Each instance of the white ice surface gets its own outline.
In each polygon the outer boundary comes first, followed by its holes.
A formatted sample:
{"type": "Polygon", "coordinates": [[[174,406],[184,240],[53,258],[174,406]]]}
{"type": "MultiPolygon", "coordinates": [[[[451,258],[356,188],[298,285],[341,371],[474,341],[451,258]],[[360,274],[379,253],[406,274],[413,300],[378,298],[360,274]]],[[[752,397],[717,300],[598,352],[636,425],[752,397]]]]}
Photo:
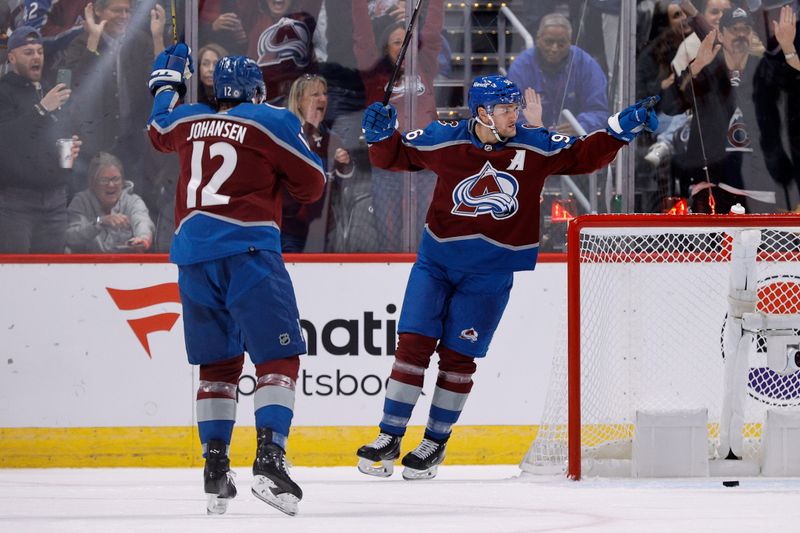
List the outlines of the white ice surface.
{"type": "Polygon", "coordinates": [[[444,466],[435,480],[404,482],[397,470],[391,479],[368,478],[354,468],[293,468],[292,473],[305,492],[298,517],[285,516],[250,494],[251,476],[247,468],[236,468],[239,493],[224,516],[206,516],[201,469],[0,469],[0,532],[207,532],[212,533],[368,532],[372,533],[517,532],[734,532],[763,533],[800,531],[800,479],[743,478],[739,487],[725,488],[717,478],[656,480],[611,479],[571,482],[561,477],[521,476],[516,466],[444,466]]]}

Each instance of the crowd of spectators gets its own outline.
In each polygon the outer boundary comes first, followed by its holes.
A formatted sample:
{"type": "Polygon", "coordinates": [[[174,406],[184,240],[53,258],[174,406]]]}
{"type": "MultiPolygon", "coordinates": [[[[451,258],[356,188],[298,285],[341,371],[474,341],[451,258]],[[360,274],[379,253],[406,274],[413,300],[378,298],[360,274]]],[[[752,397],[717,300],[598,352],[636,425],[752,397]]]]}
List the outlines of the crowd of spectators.
{"type": "MultiPolygon", "coordinates": [[[[160,0],[61,0],[43,3],[13,0],[0,7],[0,125],[5,140],[0,145],[0,253],[105,253],[167,251],[174,228],[172,208],[177,160],[156,153],[146,144],[144,126],[151,102],[145,82],[154,56],[175,38],[184,38],[184,2],[160,0]]],[[[323,159],[329,180],[324,197],[312,206],[283,202],[282,244],[285,252],[398,252],[415,251],[436,180],[431,173],[396,173],[370,167],[360,129],[361,110],[388,92],[404,131],[419,128],[437,118],[437,107],[453,105],[437,88],[437,79],[453,83],[458,43],[448,38],[445,1],[425,1],[409,56],[392,87],[387,84],[403,40],[411,6],[404,0],[206,0],[198,3],[195,91],[186,98],[214,106],[213,70],[220,58],[233,53],[253,56],[263,71],[269,104],[286,106],[300,118],[308,144],[323,159]]],[[[694,212],[724,212],[736,202],[755,212],[793,211],[800,201],[800,92],[796,0],[637,0],[636,95],[659,94],[660,131],[644,136],[637,149],[637,183],[643,184],[636,210],[660,212],[668,198],[685,197],[694,212]]],[[[545,0],[535,3],[510,3],[535,39],[533,48],[518,51],[506,70],[532,105],[523,116],[560,133],[579,134],[603,127],[619,87],[613,20],[619,20],[620,0],[545,0]]]]}
{"type": "MultiPolygon", "coordinates": [[[[741,204],[750,212],[772,212],[797,210],[799,193],[797,133],[791,120],[792,104],[800,78],[796,60],[796,1],[740,2],[733,0],[705,0],[673,2],[661,0],[654,4],[649,40],[637,55],[637,96],[659,92],[663,99],[658,106],[661,128],[651,139],[643,160],[653,165],[660,178],[658,198],[684,198],[693,213],[727,213],[733,204],[741,204]]],[[[640,167],[646,173],[647,164],[640,167]]]]}

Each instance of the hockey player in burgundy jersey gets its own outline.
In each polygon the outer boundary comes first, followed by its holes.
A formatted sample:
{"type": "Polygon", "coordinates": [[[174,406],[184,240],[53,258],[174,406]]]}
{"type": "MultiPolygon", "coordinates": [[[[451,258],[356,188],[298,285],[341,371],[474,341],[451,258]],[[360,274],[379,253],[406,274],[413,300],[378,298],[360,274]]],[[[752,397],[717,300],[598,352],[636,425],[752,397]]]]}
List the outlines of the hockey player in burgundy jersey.
{"type": "Polygon", "coordinates": [[[261,500],[293,516],[303,491],[290,479],[284,454],[291,424],[300,354],[307,352],[292,284],[283,263],[280,246],[281,198],[283,187],[300,202],[313,202],[321,196],[326,182],[320,158],[308,148],[298,120],[290,111],[261,103],[266,92],[261,72],[254,60],[242,56],[224,57],[218,62],[213,76],[218,109],[202,104],[174,106],[185,89],[185,75],[191,71],[192,60],[186,45],[180,43],[165,50],[155,60],[149,86],[156,97],[147,129],[154,148],[164,152],[177,152],[182,166],[176,193],[176,227],[169,258],[178,265],[186,348],[190,364],[200,365],[196,408],[200,440],[206,460],[204,475],[208,514],[224,514],[229,500],[236,496],[228,454],[236,413],[237,388],[246,349],[256,368],[257,386],[254,398],[257,445],[252,492],[261,500]]]}
{"type": "Polygon", "coordinates": [[[383,477],[391,475],[409,418],[422,390],[424,375],[434,351],[439,353],[439,370],[423,441],[402,459],[404,479],[431,479],[445,456],[446,443],[471,391],[477,359],[485,356],[508,300],[515,271],[534,269],[538,253],[540,196],[545,179],[552,174],[586,174],[611,163],[619,149],[644,129],[656,130],[657,120],[648,107],[656,100],[646,99],[609,118],[607,128],[582,137],[572,137],[517,122],[521,104],[520,90],[504,76],[476,77],[468,94],[472,120],[432,122],[427,128],[402,134],[396,131],[396,110],[376,102],[367,108],[362,124],[373,165],[397,171],[433,170],[438,179],[418,254],[408,281],[398,328],[399,340],[387,388],[379,437],[358,450],[360,472],[383,477]]]}

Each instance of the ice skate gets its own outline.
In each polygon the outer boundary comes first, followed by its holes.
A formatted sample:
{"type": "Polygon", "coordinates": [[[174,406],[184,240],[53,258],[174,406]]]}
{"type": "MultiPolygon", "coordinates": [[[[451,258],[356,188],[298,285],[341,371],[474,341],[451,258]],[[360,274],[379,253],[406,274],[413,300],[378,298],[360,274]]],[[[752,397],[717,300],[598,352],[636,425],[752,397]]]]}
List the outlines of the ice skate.
{"type": "Polygon", "coordinates": [[[223,440],[213,439],[207,443],[206,461],[204,471],[204,490],[207,496],[207,515],[218,515],[226,512],[229,501],[235,497],[237,492],[233,479],[234,474],[230,469],[230,462],[226,452],[227,445],[223,440]]]}
{"type": "Polygon", "coordinates": [[[394,462],[399,456],[402,437],[391,435],[381,432],[377,438],[371,443],[363,446],[358,449],[357,454],[359,458],[358,467],[359,471],[365,474],[378,477],[388,477],[392,475],[394,467],[394,462]]]}
{"type": "Polygon", "coordinates": [[[257,455],[253,467],[253,476],[252,493],[258,498],[292,517],[298,513],[298,503],[302,498],[302,490],[289,476],[284,449],[272,442],[272,431],[266,428],[259,428],[257,437],[258,441],[257,455]]]}
{"type": "Polygon", "coordinates": [[[438,471],[438,465],[442,463],[445,457],[446,442],[437,442],[427,438],[423,438],[422,442],[413,450],[404,456],[401,462],[405,467],[402,475],[404,479],[409,480],[431,479],[435,477],[438,471]]]}

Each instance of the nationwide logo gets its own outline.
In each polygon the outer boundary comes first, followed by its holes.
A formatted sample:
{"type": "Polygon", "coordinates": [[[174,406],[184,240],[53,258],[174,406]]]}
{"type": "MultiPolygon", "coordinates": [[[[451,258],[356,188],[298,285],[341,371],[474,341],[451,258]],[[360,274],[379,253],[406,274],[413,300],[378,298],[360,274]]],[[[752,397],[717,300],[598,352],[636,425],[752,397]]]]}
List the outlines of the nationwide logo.
{"type": "MultiPolygon", "coordinates": [[[[757,335],[754,350],[751,354],[750,367],[748,374],[748,393],[754,400],[770,406],[786,407],[800,405],[800,372],[782,375],[772,370],[767,366],[766,339],[765,335],[757,335]]],[[[792,275],[779,275],[760,280],[757,292],[758,296],[757,311],[772,314],[800,314],[800,277],[792,275]]],[[[800,335],[800,330],[795,330],[795,335],[800,335]]],[[[722,339],[725,333],[723,325],[722,339]]]]}
{"type": "MultiPolygon", "coordinates": [[[[131,290],[117,289],[106,287],[106,289],[120,311],[130,311],[142,309],[159,304],[176,303],[180,304],[180,297],[177,283],[172,282],[131,290]]],[[[148,338],[149,333],[161,331],[170,331],[179,317],[180,313],[168,312],[161,312],[144,317],[127,320],[128,324],[146,352],[148,357],[152,359],[148,338]]]]}

